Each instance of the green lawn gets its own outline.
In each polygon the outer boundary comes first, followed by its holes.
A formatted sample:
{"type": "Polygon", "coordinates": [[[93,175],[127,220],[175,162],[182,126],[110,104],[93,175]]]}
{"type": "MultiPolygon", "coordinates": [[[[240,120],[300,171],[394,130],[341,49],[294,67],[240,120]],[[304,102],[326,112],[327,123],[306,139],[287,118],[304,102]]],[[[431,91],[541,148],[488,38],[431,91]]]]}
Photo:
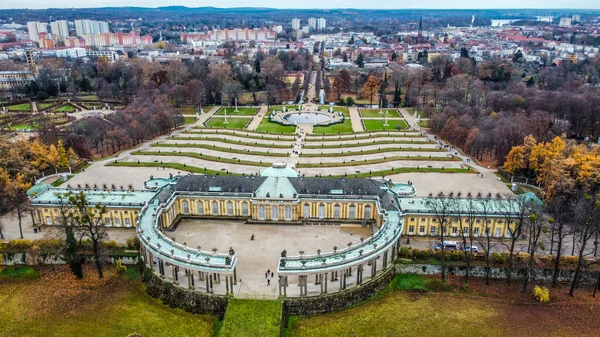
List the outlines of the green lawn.
{"type": "Polygon", "coordinates": [[[234,299],[229,301],[222,327],[219,332],[219,337],[236,337],[240,336],[265,337],[276,337],[280,336],[280,319],[282,303],[278,301],[254,300],[240,300],[234,299]]]}
{"type": "MultiPolygon", "coordinates": [[[[268,114],[269,114],[273,111],[282,111],[284,105],[270,105],[268,109],[268,114]]],[[[298,110],[298,105],[285,105],[286,109],[286,111],[289,111],[291,109],[298,110]]]]}
{"type": "Polygon", "coordinates": [[[184,116],[184,125],[188,125],[196,123],[197,120],[195,116],[194,117],[184,116]]]}
{"type": "Polygon", "coordinates": [[[32,109],[32,108],[30,103],[21,103],[23,104],[18,104],[14,105],[6,106],[7,110],[12,111],[31,111],[32,109]]]}
{"type": "Polygon", "coordinates": [[[226,152],[231,153],[251,155],[267,156],[280,157],[289,157],[289,153],[278,153],[258,151],[247,151],[232,149],[230,146],[229,148],[213,146],[206,144],[188,143],[184,144],[162,143],[160,144],[156,143],[151,145],[154,147],[161,147],[192,148],[200,148],[213,150],[221,152],[226,152]]]}
{"type": "Polygon", "coordinates": [[[430,144],[434,142],[428,139],[419,139],[415,141],[411,139],[410,141],[404,140],[374,140],[371,142],[364,141],[355,143],[339,144],[334,144],[308,145],[304,145],[303,148],[306,149],[337,148],[343,148],[362,147],[368,145],[394,144],[430,144]]]}
{"type": "Polygon", "coordinates": [[[301,153],[299,157],[334,157],[351,156],[371,154],[393,152],[447,152],[443,149],[433,148],[424,148],[424,149],[412,147],[393,147],[395,148],[390,147],[388,148],[383,148],[370,150],[358,151],[344,151],[332,153],[301,153]]]}
{"type": "Polygon", "coordinates": [[[98,97],[95,95],[83,95],[76,97],[80,100],[89,101],[98,101],[98,97]]]}
{"type": "Polygon", "coordinates": [[[373,171],[357,173],[350,174],[344,175],[336,175],[331,177],[365,178],[376,177],[380,177],[387,176],[400,173],[416,173],[414,172],[423,173],[477,173],[477,171],[473,169],[465,168],[447,168],[442,170],[441,168],[414,167],[402,167],[400,168],[394,168],[390,170],[373,171]]]}
{"type": "Polygon", "coordinates": [[[72,105],[66,104],[54,109],[55,112],[68,112],[68,113],[76,111],[75,110],[75,109],[72,105]]]}
{"type": "MultiPolygon", "coordinates": [[[[338,106],[333,106],[334,113],[335,112],[339,112],[341,111],[345,117],[350,117],[348,107],[338,106]]],[[[326,109],[328,112],[329,110],[329,105],[319,105],[319,109],[326,109]]]]}
{"type": "Polygon", "coordinates": [[[385,117],[385,113],[387,110],[387,116],[390,118],[396,118],[400,117],[400,115],[397,110],[393,109],[383,109],[384,114],[379,114],[380,109],[359,109],[360,113],[362,117],[370,117],[381,118],[385,117]]]}
{"type": "Polygon", "coordinates": [[[279,134],[277,133],[286,134],[292,134],[296,132],[296,126],[290,125],[292,126],[282,125],[275,122],[271,122],[268,117],[265,116],[259,125],[256,130],[257,132],[266,133],[270,133],[279,134]]]}
{"type": "Polygon", "coordinates": [[[251,119],[249,118],[227,118],[228,124],[224,124],[225,118],[223,117],[212,117],[205,123],[206,127],[222,128],[233,129],[244,129],[251,119]]]}
{"type": "Polygon", "coordinates": [[[240,107],[238,108],[239,112],[235,112],[235,107],[223,107],[214,115],[224,115],[226,110],[227,115],[229,116],[233,115],[238,116],[251,116],[255,115],[258,111],[260,109],[256,108],[246,108],[240,107]]]}
{"type": "Polygon", "coordinates": [[[10,127],[10,130],[15,131],[34,130],[38,128],[39,128],[39,123],[35,122],[34,122],[32,127],[31,123],[25,123],[14,125],[10,127]]]}
{"type": "MultiPolygon", "coordinates": [[[[240,140],[236,141],[234,140],[221,138],[211,137],[211,134],[203,137],[191,137],[175,136],[171,136],[170,140],[179,140],[196,141],[200,141],[204,140],[207,141],[211,141],[228,144],[236,144],[250,146],[257,146],[267,148],[291,148],[292,146],[291,144],[287,145],[288,144],[282,145],[278,140],[272,139],[267,139],[274,142],[270,144],[266,143],[262,143],[247,141],[249,142],[244,142],[240,140]]],[[[179,135],[185,134],[184,132],[179,135]]]]}
{"type": "Polygon", "coordinates": [[[413,156],[408,155],[406,156],[385,156],[375,159],[368,159],[352,161],[351,160],[347,160],[343,162],[327,162],[327,161],[319,163],[300,163],[295,166],[298,168],[325,167],[343,167],[352,166],[369,165],[376,164],[393,161],[402,161],[406,160],[411,161],[460,161],[461,159],[457,157],[456,158],[439,156],[435,157],[413,156]]]}
{"type": "Polygon", "coordinates": [[[404,129],[408,128],[404,120],[388,120],[388,126],[384,126],[384,120],[363,120],[364,125],[366,130],[368,131],[389,130],[397,130],[397,125],[400,125],[400,129],[404,129]]]}
{"type": "Polygon", "coordinates": [[[41,279],[29,281],[0,281],[0,313],[2,320],[0,327],[0,336],[26,336],[30,337],[65,336],[115,336],[124,337],[136,332],[144,336],[197,336],[208,337],[214,335],[216,318],[209,315],[193,315],[178,309],[172,309],[146,294],[144,287],[138,279],[129,280],[116,276],[113,271],[107,271],[103,280],[98,280],[92,269],[86,268],[84,280],[76,281],[64,265],[54,268],[62,271],[58,272],[47,269],[46,275],[42,275],[41,279]]]}
{"type": "Polygon", "coordinates": [[[36,103],[37,108],[38,110],[42,110],[47,108],[53,105],[52,103],[36,103]]]}
{"type": "Polygon", "coordinates": [[[230,173],[226,171],[222,171],[214,170],[188,165],[176,163],[171,163],[167,162],[163,163],[159,162],[112,162],[106,165],[107,166],[136,167],[149,167],[168,168],[195,173],[211,175],[231,175],[238,176],[242,174],[230,173]]]}
{"type": "MultiPolygon", "coordinates": [[[[197,110],[197,107],[195,106],[190,106],[186,107],[179,108],[179,110],[183,113],[181,114],[186,114],[195,115],[197,110]]],[[[205,113],[207,113],[215,107],[213,106],[202,106],[202,110],[203,109],[205,113]]]]}
{"type": "Polygon", "coordinates": [[[429,120],[422,120],[418,122],[418,125],[423,128],[428,128],[429,126],[429,120]]]}
{"type": "Polygon", "coordinates": [[[220,157],[211,156],[200,153],[193,152],[189,152],[157,151],[141,151],[137,151],[132,154],[139,155],[168,156],[175,156],[195,158],[210,161],[242,165],[257,166],[263,166],[268,167],[272,166],[272,163],[262,162],[257,162],[237,159],[233,159],[220,157]]]}
{"type": "Polygon", "coordinates": [[[317,126],[313,127],[313,133],[316,134],[333,134],[348,133],[352,133],[353,131],[351,121],[348,117],[344,121],[344,122],[331,125],[327,126],[317,126]]]}

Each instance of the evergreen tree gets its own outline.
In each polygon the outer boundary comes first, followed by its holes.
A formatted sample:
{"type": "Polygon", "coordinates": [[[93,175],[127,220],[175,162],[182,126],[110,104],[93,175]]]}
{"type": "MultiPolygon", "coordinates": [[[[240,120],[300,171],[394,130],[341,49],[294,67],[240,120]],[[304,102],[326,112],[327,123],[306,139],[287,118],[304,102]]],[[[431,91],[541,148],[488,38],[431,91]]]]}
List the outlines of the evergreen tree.
{"type": "Polygon", "coordinates": [[[348,62],[348,57],[346,53],[344,53],[343,56],[343,62],[348,62]]]}
{"type": "Polygon", "coordinates": [[[357,64],[359,68],[364,68],[364,57],[362,53],[360,53],[357,58],[356,63],[357,64]]]}

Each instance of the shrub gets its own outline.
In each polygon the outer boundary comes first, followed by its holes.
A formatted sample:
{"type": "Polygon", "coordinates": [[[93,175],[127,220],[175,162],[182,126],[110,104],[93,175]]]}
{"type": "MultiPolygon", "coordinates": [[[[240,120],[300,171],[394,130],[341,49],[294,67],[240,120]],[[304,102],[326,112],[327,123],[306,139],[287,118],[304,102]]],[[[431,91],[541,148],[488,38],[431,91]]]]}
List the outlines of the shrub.
{"type": "Polygon", "coordinates": [[[506,262],[507,260],[507,256],[503,254],[497,252],[493,252],[491,256],[492,261],[495,263],[501,264],[506,262]]]}
{"type": "Polygon", "coordinates": [[[530,254],[523,252],[518,252],[515,256],[515,261],[527,261],[529,259],[530,255],[530,254]]]}
{"type": "Polygon", "coordinates": [[[402,246],[400,249],[400,251],[399,256],[403,258],[412,258],[413,256],[413,251],[407,247],[402,246]]]}
{"type": "Polygon", "coordinates": [[[549,289],[546,287],[541,287],[537,285],[536,285],[533,293],[534,297],[541,303],[546,303],[550,301],[550,296],[549,289]]]}
{"type": "Polygon", "coordinates": [[[569,266],[574,266],[576,265],[578,261],[578,257],[576,256],[562,256],[560,260],[560,262],[562,265],[569,266]]]}
{"type": "Polygon", "coordinates": [[[7,247],[6,245],[6,250],[9,251],[16,251],[23,252],[27,250],[33,246],[33,241],[29,240],[19,239],[15,240],[13,240],[9,241],[7,247]]]}
{"type": "Polygon", "coordinates": [[[430,280],[427,284],[427,289],[434,292],[447,292],[451,291],[451,286],[448,284],[437,279],[433,280],[430,280]]]}
{"type": "Polygon", "coordinates": [[[127,271],[127,267],[123,265],[121,260],[117,260],[116,263],[116,270],[118,275],[122,275],[127,271]]]}
{"type": "Polygon", "coordinates": [[[11,266],[3,269],[0,273],[0,279],[28,280],[37,279],[39,275],[38,271],[28,266],[11,266]]]}
{"type": "Polygon", "coordinates": [[[417,259],[426,259],[432,256],[432,254],[431,250],[427,249],[422,250],[414,249],[413,250],[413,256],[417,259]]]}
{"type": "Polygon", "coordinates": [[[426,292],[427,290],[426,286],[427,282],[422,276],[415,274],[399,274],[393,279],[392,286],[396,289],[408,291],[413,291],[426,292]]]}
{"type": "Polygon", "coordinates": [[[136,237],[131,237],[133,238],[128,238],[126,241],[126,248],[129,250],[139,250],[140,244],[139,239],[136,237]]]}

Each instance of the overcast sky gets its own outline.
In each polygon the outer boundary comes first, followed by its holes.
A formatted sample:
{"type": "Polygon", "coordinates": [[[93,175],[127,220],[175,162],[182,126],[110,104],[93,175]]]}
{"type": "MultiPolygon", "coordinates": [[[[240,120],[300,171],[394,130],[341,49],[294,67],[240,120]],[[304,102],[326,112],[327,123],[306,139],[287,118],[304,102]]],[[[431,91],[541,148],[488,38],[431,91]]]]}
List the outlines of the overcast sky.
{"type": "Polygon", "coordinates": [[[200,0],[175,0],[171,1],[157,0],[89,0],[85,1],[77,0],[21,0],[17,1],[3,0],[0,3],[0,8],[31,8],[84,7],[130,6],[153,7],[176,5],[195,7],[211,6],[224,8],[229,7],[262,7],[285,8],[360,8],[383,9],[402,9],[413,8],[436,9],[458,9],[463,8],[474,9],[497,8],[569,8],[600,9],[600,0],[497,0],[493,1],[471,0],[372,0],[368,1],[362,0],[289,0],[285,1],[279,0],[214,0],[210,1],[200,0]]]}

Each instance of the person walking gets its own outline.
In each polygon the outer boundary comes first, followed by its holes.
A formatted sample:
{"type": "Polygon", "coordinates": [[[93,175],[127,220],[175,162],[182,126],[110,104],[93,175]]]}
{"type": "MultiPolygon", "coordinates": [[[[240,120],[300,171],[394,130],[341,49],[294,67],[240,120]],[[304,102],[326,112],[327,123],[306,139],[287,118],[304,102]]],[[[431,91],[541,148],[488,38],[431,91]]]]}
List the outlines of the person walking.
{"type": "Polygon", "coordinates": [[[254,241],[254,237],[255,237],[253,233],[251,236],[251,241],[254,241]]]}
{"type": "Polygon", "coordinates": [[[270,286],[270,279],[267,279],[267,285],[270,286]]]}

